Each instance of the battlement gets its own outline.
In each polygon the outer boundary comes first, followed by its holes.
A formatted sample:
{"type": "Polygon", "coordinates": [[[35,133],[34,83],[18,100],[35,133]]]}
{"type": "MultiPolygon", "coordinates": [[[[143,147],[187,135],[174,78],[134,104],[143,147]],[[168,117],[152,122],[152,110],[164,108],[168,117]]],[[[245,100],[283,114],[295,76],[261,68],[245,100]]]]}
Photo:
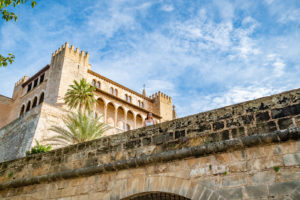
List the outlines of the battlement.
{"type": "Polygon", "coordinates": [[[28,76],[26,75],[23,77],[15,83],[15,87],[26,82],[28,80],[28,76]]]}
{"type": "Polygon", "coordinates": [[[52,56],[51,63],[54,62],[54,61],[57,57],[61,55],[66,56],[72,57],[78,60],[78,62],[84,64],[84,65],[88,65],[89,57],[89,53],[84,51],[82,51],[80,52],[79,48],[74,49],[74,45],[71,45],[71,47],[69,47],[69,43],[67,42],[63,45],[53,53],[52,52],[52,56]]]}
{"type": "Polygon", "coordinates": [[[165,94],[159,91],[160,92],[157,92],[149,97],[149,98],[153,100],[158,99],[160,100],[161,99],[165,100],[171,103],[172,102],[172,98],[165,94]]]}

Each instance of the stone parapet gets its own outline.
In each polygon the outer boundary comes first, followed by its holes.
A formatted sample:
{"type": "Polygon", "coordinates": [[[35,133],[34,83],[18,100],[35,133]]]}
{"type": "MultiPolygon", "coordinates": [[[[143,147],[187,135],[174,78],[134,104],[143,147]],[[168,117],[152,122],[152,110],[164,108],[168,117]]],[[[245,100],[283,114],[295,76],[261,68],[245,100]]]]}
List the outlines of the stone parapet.
{"type": "MultiPolygon", "coordinates": [[[[236,150],[245,150],[246,148],[283,142],[291,140],[300,140],[300,127],[293,129],[278,131],[267,134],[254,135],[241,138],[222,141],[209,144],[206,144],[194,147],[186,147],[181,149],[147,155],[143,155],[138,157],[121,160],[106,162],[108,163],[98,164],[94,163],[90,166],[82,167],[84,168],[62,170],[54,173],[40,175],[29,178],[25,178],[16,180],[12,180],[2,183],[0,181],[0,190],[13,187],[13,188],[43,183],[43,182],[56,181],[63,179],[69,179],[78,177],[87,176],[132,168],[142,167],[150,164],[168,162],[194,157],[203,157],[212,154],[235,151],[236,150]]],[[[291,166],[300,165],[300,153],[295,154],[287,154],[282,157],[286,166],[291,166]]],[[[36,155],[30,156],[26,159],[24,159],[25,162],[32,159],[43,160],[43,155],[47,154],[42,154],[40,155],[36,155]]],[[[99,157],[95,155],[92,155],[82,159],[89,162],[92,160],[96,161],[99,157]]],[[[51,154],[53,160],[57,159],[56,154],[60,150],[56,150],[56,152],[51,154]]],[[[6,163],[0,164],[0,169],[7,169],[6,163]]],[[[232,183],[226,183],[224,184],[232,185],[232,183]]],[[[9,169],[5,171],[14,171],[9,169]]],[[[65,165],[62,162],[61,165],[65,165]]]]}

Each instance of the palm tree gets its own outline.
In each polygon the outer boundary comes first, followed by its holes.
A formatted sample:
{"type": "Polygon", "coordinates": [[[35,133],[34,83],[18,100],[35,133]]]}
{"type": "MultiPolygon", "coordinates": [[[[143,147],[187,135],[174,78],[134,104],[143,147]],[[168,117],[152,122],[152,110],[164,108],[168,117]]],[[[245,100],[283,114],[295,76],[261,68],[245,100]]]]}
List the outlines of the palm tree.
{"type": "Polygon", "coordinates": [[[64,98],[65,103],[72,109],[73,108],[77,108],[79,105],[79,110],[82,110],[83,108],[86,110],[90,111],[91,109],[91,105],[95,103],[96,102],[94,94],[95,87],[90,84],[85,80],[87,79],[82,78],[79,82],[79,84],[75,79],[73,82],[74,84],[69,86],[71,87],[71,88],[67,90],[67,91],[64,98]]]}
{"type": "Polygon", "coordinates": [[[67,128],[63,128],[59,126],[53,126],[49,129],[57,133],[58,134],[45,140],[46,141],[53,142],[52,145],[63,145],[63,146],[87,141],[99,138],[107,129],[108,131],[108,126],[100,121],[100,117],[94,117],[92,112],[85,113],[79,110],[77,113],[72,112],[67,115],[63,118],[63,121],[66,127],[67,128]]]}

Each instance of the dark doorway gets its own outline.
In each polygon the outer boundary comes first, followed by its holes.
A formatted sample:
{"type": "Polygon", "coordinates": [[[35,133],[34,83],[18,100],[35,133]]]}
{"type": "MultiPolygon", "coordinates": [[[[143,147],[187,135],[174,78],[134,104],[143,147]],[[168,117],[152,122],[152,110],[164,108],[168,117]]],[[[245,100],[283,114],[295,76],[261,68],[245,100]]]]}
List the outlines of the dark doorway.
{"type": "Polygon", "coordinates": [[[138,194],[122,199],[123,200],[191,200],[191,199],[175,194],[160,192],[150,192],[148,193],[144,193],[138,194]]]}

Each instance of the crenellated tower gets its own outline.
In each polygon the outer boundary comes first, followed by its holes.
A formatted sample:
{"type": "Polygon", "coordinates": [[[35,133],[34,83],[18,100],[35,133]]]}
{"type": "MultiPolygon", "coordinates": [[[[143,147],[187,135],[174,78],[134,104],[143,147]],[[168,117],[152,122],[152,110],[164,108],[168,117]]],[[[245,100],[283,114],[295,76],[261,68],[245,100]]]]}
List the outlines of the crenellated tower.
{"type": "Polygon", "coordinates": [[[45,101],[50,104],[62,106],[64,102],[63,98],[69,86],[75,80],[79,81],[81,78],[85,78],[87,75],[87,70],[90,69],[89,56],[88,52],[81,51],[81,53],[77,47],[76,50],[72,44],[70,48],[68,41],[52,54],[49,75],[49,80],[47,84],[47,89],[45,101]]]}
{"type": "Polygon", "coordinates": [[[153,106],[153,112],[158,114],[162,117],[164,121],[171,120],[173,119],[172,104],[172,98],[165,94],[159,91],[159,92],[156,93],[150,96],[150,99],[152,99],[154,103],[153,106]]]}
{"type": "Polygon", "coordinates": [[[23,76],[20,80],[18,80],[15,84],[13,92],[12,99],[14,99],[14,100],[21,96],[22,94],[23,89],[22,84],[26,82],[28,79],[27,75],[23,76]]]}

